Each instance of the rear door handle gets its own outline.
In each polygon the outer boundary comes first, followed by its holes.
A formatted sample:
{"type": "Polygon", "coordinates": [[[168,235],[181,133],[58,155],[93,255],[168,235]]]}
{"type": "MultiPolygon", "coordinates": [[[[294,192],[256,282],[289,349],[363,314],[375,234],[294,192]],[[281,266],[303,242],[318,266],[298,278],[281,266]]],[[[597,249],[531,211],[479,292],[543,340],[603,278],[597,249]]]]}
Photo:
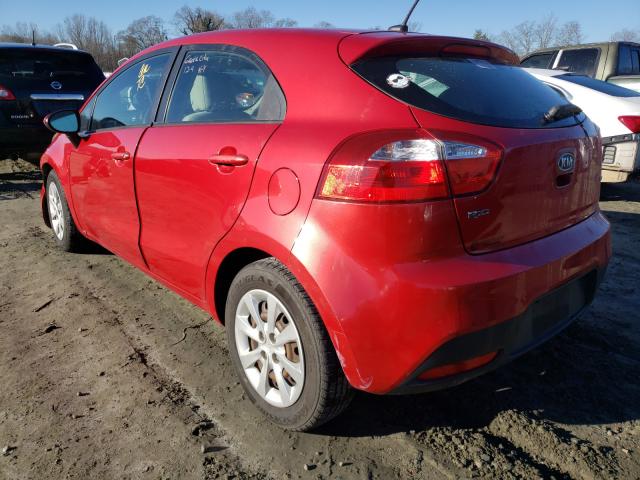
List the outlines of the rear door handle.
{"type": "Polygon", "coordinates": [[[122,152],[115,152],[111,154],[111,158],[114,160],[119,161],[124,161],[130,159],[130,153],[126,151],[122,152]]]}
{"type": "Polygon", "coordinates": [[[240,166],[247,164],[249,159],[246,155],[238,154],[230,155],[232,154],[216,154],[211,156],[208,160],[210,164],[214,165],[231,166],[235,167],[240,166]]]}

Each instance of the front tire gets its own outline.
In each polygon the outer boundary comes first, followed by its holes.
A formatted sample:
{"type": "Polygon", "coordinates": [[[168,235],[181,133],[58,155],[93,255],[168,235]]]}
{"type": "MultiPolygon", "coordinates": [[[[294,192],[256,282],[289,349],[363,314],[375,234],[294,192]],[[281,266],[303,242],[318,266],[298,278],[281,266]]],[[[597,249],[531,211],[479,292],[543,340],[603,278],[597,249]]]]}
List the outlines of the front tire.
{"type": "Polygon", "coordinates": [[[63,188],[57,175],[54,171],[51,171],[47,177],[46,186],[47,205],[50,222],[56,244],[61,250],[69,252],[81,250],[85,243],[85,239],[78,230],[72,217],[70,212],[63,188]]]}
{"type": "Polygon", "coordinates": [[[253,263],[242,269],[232,282],[226,302],[225,319],[230,355],[245,392],[254,405],[273,422],[286,429],[304,431],[317,427],[341,413],[351,400],[353,393],[343,373],[328,335],[314,305],[295,277],[276,259],[268,258],[253,263]]]}

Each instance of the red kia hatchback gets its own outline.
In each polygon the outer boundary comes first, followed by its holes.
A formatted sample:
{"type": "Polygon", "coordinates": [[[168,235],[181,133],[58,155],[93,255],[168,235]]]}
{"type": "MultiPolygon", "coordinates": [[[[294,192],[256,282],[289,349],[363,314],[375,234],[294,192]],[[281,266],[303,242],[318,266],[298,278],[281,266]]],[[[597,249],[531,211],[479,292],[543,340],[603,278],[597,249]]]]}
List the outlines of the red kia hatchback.
{"type": "Polygon", "coordinates": [[[117,70],[77,112],[55,112],[45,122],[58,134],[42,158],[44,216],[61,248],[72,251],[86,238],[97,242],[204,309],[227,327],[231,358],[249,398],[266,415],[284,428],[309,429],[331,419],[347,406],[353,388],[379,394],[429,391],[455,385],[507,362],[562,330],[592,299],[610,257],[609,224],[599,210],[601,147],[596,127],[557,92],[520,70],[514,53],[495,44],[456,38],[398,33],[275,29],[208,33],[172,40],[142,52],[117,70]]]}

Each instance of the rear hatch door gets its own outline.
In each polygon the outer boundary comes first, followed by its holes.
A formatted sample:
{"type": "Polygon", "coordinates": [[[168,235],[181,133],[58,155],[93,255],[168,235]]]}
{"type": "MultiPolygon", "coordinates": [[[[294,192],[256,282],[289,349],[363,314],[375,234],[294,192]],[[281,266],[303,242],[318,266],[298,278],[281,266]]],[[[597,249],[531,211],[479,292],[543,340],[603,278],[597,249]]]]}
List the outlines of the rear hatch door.
{"type": "Polygon", "coordinates": [[[20,47],[2,49],[0,56],[0,85],[10,90],[15,97],[15,101],[7,101],[3,106],[1,113],[8,124],[33,125],[41,123],[44,116],[53,111],[65,109],[79,109],[85,100],[104,79],[104,75],[89,54],[83,52],[60,49],[45,49],[20,47]]]}
{"type": "MultiPolygon", "coordinates": [[[[418,124],[436,138],[444,142],[463,137],[479,140],[477,145],[494,144],[501,152],[501,161],[493,179],[481,192],[453,197],[462,240],[468,253],[483,253],[507,248],[546,236],[575,224],[592,214],[597,209],[600,187],[601,150],[597,130],[584,114],[576,112],[562,95],[516,66],[517,58],[509,55],[509,51],[495,45],[450,39],[424,37],[394,45],[379,45],[361,55],[350,64],[351,68],[365,80],[388,95],[408,104],[418,124]]],[[[445,164],[457,160],[445,160],[445,164]]]]}

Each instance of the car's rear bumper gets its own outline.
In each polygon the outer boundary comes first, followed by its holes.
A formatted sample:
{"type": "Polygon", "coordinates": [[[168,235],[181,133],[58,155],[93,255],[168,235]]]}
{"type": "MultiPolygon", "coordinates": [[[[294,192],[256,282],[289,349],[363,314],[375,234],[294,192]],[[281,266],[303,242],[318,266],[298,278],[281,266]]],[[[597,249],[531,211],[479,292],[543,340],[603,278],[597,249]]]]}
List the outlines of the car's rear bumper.
{"type": "Polygon", "coordinates": [[[572,280],[537,299],[521,315],[493,326],[455,337],[439,347],[426,359],[419,366],[402,385],[393,390],[394,394],[416,393],[437,390],[457,385],[497,368],[534,348],[557,334],[569,325],[585,307],[589,305],[593,298],[606,269],[594,270],[583,276],[572,280]],[[474,368],[453,374],[431,379],[425,379],[420,376],[448,366],[459,365],[473,358],[489,357],[488,361],[474,368]]]}
{"type": "Polygon", "coordinates": [[[37,125],[26,125],[20,126],[0,127],[0,152],[5,154],[14,153],[28,153],[43,152],[50,143],[52,138],[53,134],[43,126],[37,125]]]}
{"type": "MultiPolygon", "coordinates": [[[[363,211],[351,217],[348,228],[329,213],[334,209],[317,203],[312,208],[305,226],[293,249],[293,254],[306,268],[308,284],[303,281],[324,320],[348,379],[354,387],[374,393],[387,393],[436,389],[459,383],[503,363],[545,340],[568,324],[581,308],[590,302],[598,280],[606,269],[611,253],[609,224],[600,212],[569,228],[547,237],[512,248],[483,255],[469,255],[460,247],[457,255],[398,263],[398,246],[395,238],[380,239],[373,231],[386,225],[364,228],[367,213],[363,211]],[[499,353],[495,360],[473,372],[467,372],[459,376],[426,382],[416,380],[425,370],[481,355],[486,350],[499,353]],[[581,294],[574,292],[575,285],[586,285],[581,278],[590,279],[581,294]],[[572,292],[562,304],[567,287],[572,292]]],[[[441,216],[434,207],[428,215],[441,216]]],[[[449,238],[450,245],[458,244],[458,239],[449,238]]]]}
{"type": "Polygon", "coordinates": [[[602,176],[603,182],[621,182],[626,181],[631,174],[640,171],[640,134],[628,134],[611,137],[603,138],[603,153],[602,176]]]}

